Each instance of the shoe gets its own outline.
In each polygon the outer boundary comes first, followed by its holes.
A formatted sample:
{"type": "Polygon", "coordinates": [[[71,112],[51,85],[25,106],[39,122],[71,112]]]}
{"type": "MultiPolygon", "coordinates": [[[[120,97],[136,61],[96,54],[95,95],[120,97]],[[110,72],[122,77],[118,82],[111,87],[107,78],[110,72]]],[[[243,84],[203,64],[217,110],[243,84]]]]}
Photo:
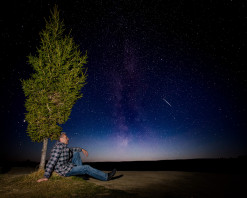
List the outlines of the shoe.
{"type": "Polygon", "coordinates": [[[117,170],[115,169],[113,169],[112,172],[108,173],[108,177],[107,181],[111,180],[114,175],[115,175],[117,170]]]}

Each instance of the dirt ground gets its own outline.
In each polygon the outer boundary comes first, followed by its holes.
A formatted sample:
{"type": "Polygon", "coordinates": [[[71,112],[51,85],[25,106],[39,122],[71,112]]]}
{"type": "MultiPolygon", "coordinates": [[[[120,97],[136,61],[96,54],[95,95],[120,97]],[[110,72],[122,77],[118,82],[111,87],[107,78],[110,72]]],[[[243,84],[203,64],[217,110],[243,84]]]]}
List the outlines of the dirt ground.
{"type": "Polygon", "coordinates": [[[217,198],[222,197],[247,197],[246,190],[247,188],[246,175],[237,174],[203,173],[195,172],[161,171],[119,171],[116,175],[116,179],[106,182],[99,181],[95,179],[91,178],[88,181],[98,185],[101,185],[107,188],[112,189],[124,190],[125,191],[136,194],[142,197],[190,197],[188,198],[206,197],[210,198],[217,197],[217,198]]]}
{"type": "MultiPolygon", "coordinates": [[[[159,197],[176,198],[186,197],[191,198],[211,198],[236,197],[240,198],[243,197],[247,197],[246,188],[247,190],[247,185],[246,174],[220,173],[211,173],[193,172],[171,171],[118,171],[113,180],[109,181],[101,181],[91,178],[87,181],[107,188],[117,190],[122,190],[139,196],[137,197],[151,197],[155,198],[159,197]]],[[[12,168],[7,174],[18,175],[27,174],[32,172],[35,170],[31,168],[12,168]]]]}

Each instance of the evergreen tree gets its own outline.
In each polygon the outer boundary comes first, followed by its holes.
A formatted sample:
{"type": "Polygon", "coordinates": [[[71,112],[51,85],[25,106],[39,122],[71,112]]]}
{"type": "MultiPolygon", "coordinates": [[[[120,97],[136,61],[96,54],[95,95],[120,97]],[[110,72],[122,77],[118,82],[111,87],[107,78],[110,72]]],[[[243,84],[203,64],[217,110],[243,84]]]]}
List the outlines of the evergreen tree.
{"type": "Polygon", "coordinates": [[[33,67],[34,71],[30,79],[22,80],[22,85],[26,98],[25,105],[27,112],[24,119],[28,122],[27,132],[33,142],[43,142],[43,146],[39,168],[44,170],[48,138],[54,140],[58,138],[62,129],[60,125],[65,123],[69,117],[73,106],[78,99],[82,97],[81,88],[85,85],[86,79],[86,68],[83,67],[86,62],[87,55],[82,55],[82,54],[70,34],[66,35],[63,21],[60,21],[57,6],[55,6],[50,18],[46,23],[45,29],[41,31],[40,35],[41,41],[39,48],[37,48],[37,56],[30,55],[28,56],[29,64],[33,67]]]}

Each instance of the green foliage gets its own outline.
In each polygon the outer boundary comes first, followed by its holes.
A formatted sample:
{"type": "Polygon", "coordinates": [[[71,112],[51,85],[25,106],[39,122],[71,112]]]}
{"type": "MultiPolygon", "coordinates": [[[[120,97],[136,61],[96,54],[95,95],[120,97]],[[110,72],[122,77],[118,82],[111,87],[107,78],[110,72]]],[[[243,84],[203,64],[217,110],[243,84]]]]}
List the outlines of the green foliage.
{"type": "Polygon", "coordinates": [[[83,67],[86,62],[87,55],[82,55],[78,47],[70,35],[64,35],[65,30],[63,21],[60,21],[59,16],[59,12],[56,6],[48,21],[46,21],[46,27],[40,34],[41,42],[36,56],[30,55],[28,56],[29,64],[33,67],[34,71],[30,79],[22,80],[22,85],[26,98],[25,106],[27,111],[25,118],[28,123],[27,132],[30,137],[33,141],[41,142],[44,138],[57,139],[62,129],[59,125],[65,123],[69,117],[73,106],[78,99],[82,97],[81,88],[85,85],[86,77],[86,69],[83,67]]]}

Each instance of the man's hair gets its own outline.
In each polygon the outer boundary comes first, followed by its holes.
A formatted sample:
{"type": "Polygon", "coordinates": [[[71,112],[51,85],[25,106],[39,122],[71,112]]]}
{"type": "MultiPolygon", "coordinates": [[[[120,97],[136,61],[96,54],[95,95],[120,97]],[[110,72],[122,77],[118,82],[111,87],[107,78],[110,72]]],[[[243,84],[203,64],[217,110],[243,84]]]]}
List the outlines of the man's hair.
{"type": "Polygon", "coordinates": [[[66,133],[65,132],[61,132],[59,139],[59,141],[61,137],[62,139],[64,135],[65,137],[66,133]]]}

